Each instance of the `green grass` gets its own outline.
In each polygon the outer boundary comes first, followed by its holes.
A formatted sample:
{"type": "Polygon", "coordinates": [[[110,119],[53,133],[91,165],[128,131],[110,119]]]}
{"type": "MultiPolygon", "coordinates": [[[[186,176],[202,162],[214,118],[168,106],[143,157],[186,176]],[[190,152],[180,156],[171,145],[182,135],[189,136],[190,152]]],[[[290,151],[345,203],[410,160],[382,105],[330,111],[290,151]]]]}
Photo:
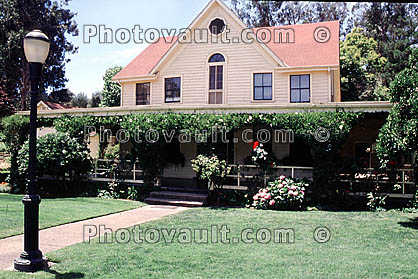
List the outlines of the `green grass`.
{"type": "MultiPolygon", "coordinates": [[[[139,202],[120,200],[106,200],[95,198],[64,198],[62,199],[42,199],[40,206],[40,228],[46,228],[58,225],[82,220],[136,208],[143,205],[139,202]]],[[[23,233],[23,207],[21,195],[0,194],[0,239],[11,236],[23,233]]]]}
{"type": "Polygon", "coordinates": [[[295,232],[295,242],[291,244],[256,244],[221,244],[186,244],[161,242],[154,244],[100,244],[96,242],[79,244],[50,253],[47,256],[56,263],[49,272],[39,272],[32,276],[15,272],[0,272],[0,278],[146,278],[336,278],[417,278],[416,269],[418,265],[418,237],[417,214],[407,214],[396,212],[373,213],[369,212],[286,212],[258,211],[246,209],[234,209],[218,210],[205,208],[192,210],[142,225],[142,229],[151,228],[175,228],[210,229],[211,225],[227,224],[231,232],[230,237],[239,236],[242,229],[247,228],[259,229],[292,228],[295,232]],[[318,243],[313,240],[313,230],[319,226],[327,226],[331,232],[331,240],[326,243],[318,243]]]}

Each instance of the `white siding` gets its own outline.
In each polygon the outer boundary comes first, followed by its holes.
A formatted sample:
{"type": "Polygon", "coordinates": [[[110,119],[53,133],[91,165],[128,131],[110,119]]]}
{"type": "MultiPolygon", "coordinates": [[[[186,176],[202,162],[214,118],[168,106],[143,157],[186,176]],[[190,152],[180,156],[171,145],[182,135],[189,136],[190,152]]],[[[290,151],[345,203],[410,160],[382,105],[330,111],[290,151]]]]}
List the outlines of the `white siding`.
{"type": "MultiPolygon", "coordinates": [[[[261,101],[262,103],[285,104],[290,103],[289,76],[293,74],[301,74],[301,72],[289,73],[282,72],[278,69],[279,65],[258,44],[232,43],[210,43],[187,43],[179,44],[177,49],[168,57],[160,67],[157,79],[151,82],[151,105],[164,105],[164,78],[178,76],[182,77],[181,104],[188,105],[200,105],[208,103],[208,65],[207,61],[210,55],[218,52],[224,55],[227,60],[224,69],[224,103],[238,105],[258,102],[252,100],[253,89],[252,82],[254,72],[272,72],[274,80],[273,86],[274,94],[273,101],[261,101]]],[[[324,103],[329,102],[330,87],[328,71],[308,71],[303,73],[311,74],[311,103],[324,103]]],[[[212,19],[217,17],[225,19],[230,31],[227,38],[241,37],[242,27],[228,14],[216,4],[197,24],[198,28],[207,28],[212,19]]],[[[135,82],[122,83],[122,106],[135,105],[135,82]]],[[[176,106],[172,102],[170,106],[176,106]]]]}

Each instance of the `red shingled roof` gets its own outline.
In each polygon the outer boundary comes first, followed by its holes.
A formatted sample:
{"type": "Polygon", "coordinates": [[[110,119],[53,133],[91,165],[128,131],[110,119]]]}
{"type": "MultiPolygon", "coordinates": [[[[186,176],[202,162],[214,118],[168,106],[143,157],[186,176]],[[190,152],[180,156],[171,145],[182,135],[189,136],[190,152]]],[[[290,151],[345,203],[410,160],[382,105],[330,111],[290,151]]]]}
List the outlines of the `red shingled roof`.
{"type": "Polygon", "coordinates": [[[148,75],[152,69],[160,60],[169,49],[173,43],[177,40],[177,37],[166,37],[165,39],[161,38],[155,43],[151,44],[144,50],[116,75],[112,79],[127,78],[148,75]]]}
{"type": "MultiPolygon", "coordinates": [[[[271,51],[287,65],[292,67],[324,66],[339,65],[339,21],[331,21],[309,24],[292,25],[273,27],[264,27],[271,30],[273,35],[273,28],[279,28],[294,29],[295,43],[277,43],[273,40],[266,44],[271,51]],[[325,27],[329,30],[331,35],[329,40],[323,43],[317,42],[314,37],[315,30],[320,27],[325,27]]],[[[161,39],[157,42],[149,46],[144,50],[112,79],[121,79],[138,77],[150,74],[150,72],[158,63],[170,48],[177,38],[175,37],[168,37],[165,39],[161,39]]],[[[254,28],[255,32],[261,28],[254,28]]]]}
{"type": "MultiPolygon", "coordinates": [[[[268,29],[280,28],[293,29],[295,36],[295,44],[279,43],[275,43],[273,40],[266,44],[277,56],[289,66],[320,66],[339,65],[339,21],[331,21],[329,22],[324,22],[309,24],[292,25],[276,27],[268,27],[268,29]],[[314,37],[315,30],[320,27],[324,27],[328,29],[330,36],[328,41],[323,43],[317,42],[314,37]]],[[[318,30],[318,36],[324,35],[326,33],[321,33],[321,29],[318,30]]],[[[324,32],[328,32],[326,29],[322,29],[324,32]]]]}
{"type": "Polygon", "coordinates": [[[60,109],[68,109],[72,107],[65,105],[63,105],[58,103],[47,101],[41,101],[51,109],[53,110],[60,109]]]}

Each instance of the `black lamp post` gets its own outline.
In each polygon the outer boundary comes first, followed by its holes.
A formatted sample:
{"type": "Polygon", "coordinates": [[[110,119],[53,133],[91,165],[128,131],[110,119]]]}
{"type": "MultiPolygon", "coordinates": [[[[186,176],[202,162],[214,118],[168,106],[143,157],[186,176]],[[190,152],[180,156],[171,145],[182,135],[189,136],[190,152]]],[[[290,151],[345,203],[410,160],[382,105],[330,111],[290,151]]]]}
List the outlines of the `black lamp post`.
{"type": "Polygon", "coordinates": [[[48,37],[39,30],[33,30],[24,37],[24,51],[26,58],[29,63],[31,87],[30,116],[29,145],[28,187],[27,192],[22,201],[24,205],[24,249],[19,258],[14,261],[14,268],[19,271],[28,272],[33,272],[41,270],[44,266],[44,261],[42,253],[39,249],[39,206],[41,199],[38,194],[36,172],[36,166],[37,162],[36,155],[37,129],[37,104],[39,97],[39,85],[41,77],[42,67],[48,55],[50,44],[48,37]]]}

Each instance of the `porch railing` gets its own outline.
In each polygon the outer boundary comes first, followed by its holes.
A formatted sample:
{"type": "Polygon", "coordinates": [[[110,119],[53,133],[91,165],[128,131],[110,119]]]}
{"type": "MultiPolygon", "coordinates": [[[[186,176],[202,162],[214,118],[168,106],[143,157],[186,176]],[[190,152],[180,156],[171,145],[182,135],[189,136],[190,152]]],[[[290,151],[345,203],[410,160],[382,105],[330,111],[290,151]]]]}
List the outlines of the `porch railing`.
{"type": "Polygon", "coordinates": [[[341,185],[350,187],[350,195],[359,195],[363,196],[370,192],[370,188],[378,185],[385,190],[380,194],[396,198],[414,198],[418,187],[415,182],[414,168],[402,168],[391,170],[385,170],[377,171],[371,168],[367,168],[353,175],[341,174],[340,175],[336,182],[341,185]],[[400,190],[396,191],[392,188],[396,184],[400,186],[400,190]]]}
{"type": "Polygon", "coordinates": [[[132,183],[143,183],[143,175],[144,173],[142,169],[140,169],[138,161],[133,162],[129,160],[117,161],[102,159],[95,159],[93,171],[89,175],[89,179],[95,181],[111,181],[116,179],[121,180],[125,182],[132,183]]]}
{"type": "MultiPolygon", "coordinates": [[[[260,178],[260,168],[255,165],[236,165],[228,165],[232,167],[232,169],[230,174],[226,176],[228,181],[228,177],[231,181],[222,187],[225,189],[246,190],[248,189],[247,182],[253,179],[260,178]]],[[[312,175],[313,167],[291,166],[276,166],[271,168],[269,174],[266,173],[261,176],[261,180],[262,178],[265,185],[269,180],[280,175],[284,175],[293,178],[303,178],[312,179],[312,175]]]]}

